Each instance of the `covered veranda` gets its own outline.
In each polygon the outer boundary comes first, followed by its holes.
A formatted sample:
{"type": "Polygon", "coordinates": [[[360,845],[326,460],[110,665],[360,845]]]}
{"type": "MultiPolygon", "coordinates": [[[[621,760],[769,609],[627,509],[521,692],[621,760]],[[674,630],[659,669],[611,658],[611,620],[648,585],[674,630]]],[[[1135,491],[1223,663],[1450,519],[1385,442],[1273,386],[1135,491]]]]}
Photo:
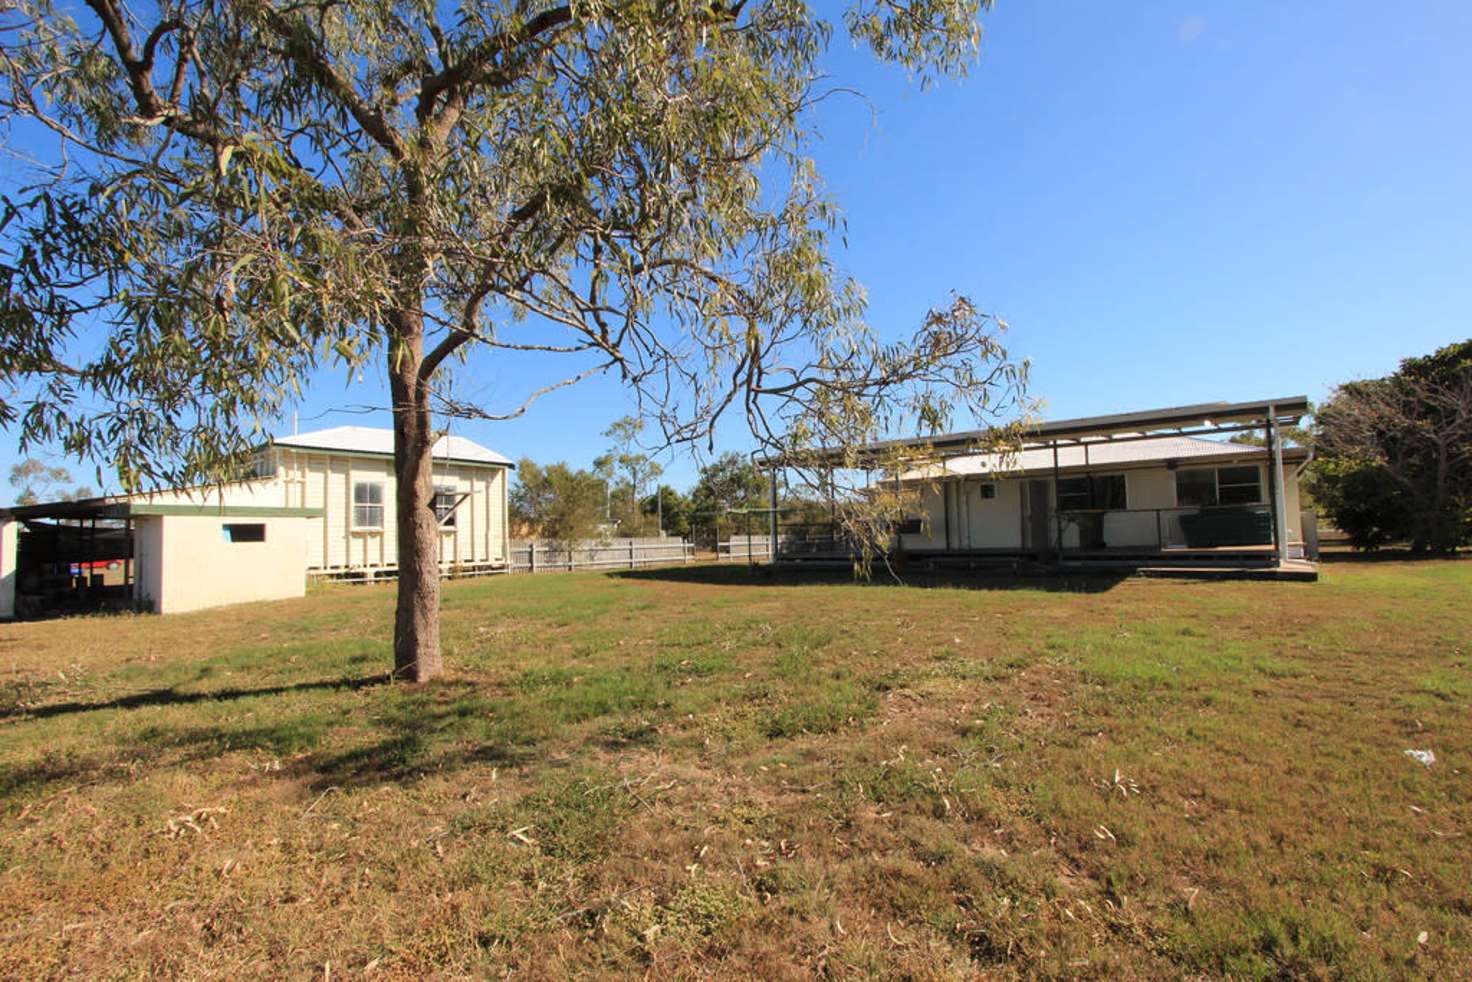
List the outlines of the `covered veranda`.
{"type": "MultiPolygon", "coordinates": [[[[803,458],[802,465],[872,469],[877,482],[921,482],[934,489],[939,506],[933,524],[944,524],[943,532],[926,539],[896,531],[891,557],[928,567],[1005,565],[1023,562],[1056,569],[1249,570],[1289,578],[1313,578],[1311,528],[1305,532],[1297,510],[1296,469],[1285,489],[1285,465],[1300,470],[1310,457],[1308,450],[1284,447],[1283,429],[1299,424],[1311,407],[1303,395],[1248,402],[1220,402],[1038,423],[1026,427],[1018,454],[990,454],[996,434],[984,430],[875,442],[854,452],[824,451],[803,458]],[[1213,464],[1244,463],[1260,475],[1261,486],[1250,503],[1186,503],[1154,499],[1141,508],[1122,500],[1093,502],[1064,493],[1101,470],[1133,467],[1137,476],[1153,465],[1160,475],[1199,466],[1198,460],[1213,464]],[[1012,541],[978,541],[951,528],[964,512],[954,503],[970,481],[1007,482],[1021,507],[1008,502],[1012,541]],[[1234,444],[1222,439],[1240,433],[1260,433],[1266,446],[1234,444]],[[1112,531],[1108,544],[1099,530],[1135,529],[1131,536],[1112,531]],[[905,458],[918,462],[895,472],[893,460],[905,458]]],[[[852,561],[838,524],[790,523],[776,507],[776,479],[768,524],[769,548],[779,564],[816,564],[852,561]]],[[[767,460],[775,478],[795,460],[767,460]]]]}

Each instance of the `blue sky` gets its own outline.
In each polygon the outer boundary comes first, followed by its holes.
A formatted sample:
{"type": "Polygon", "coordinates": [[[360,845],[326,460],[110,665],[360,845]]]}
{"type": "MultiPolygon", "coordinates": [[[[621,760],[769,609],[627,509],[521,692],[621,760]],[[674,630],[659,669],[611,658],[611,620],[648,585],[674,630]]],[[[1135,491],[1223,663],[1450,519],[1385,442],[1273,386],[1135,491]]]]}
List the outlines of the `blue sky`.
{"type": "MultiPolygon", "coordinates": [[[[1472,5],[1462,0],[1395,5],[1341,2],[1099,3],[1002,1],[985,19],[981,58],[968,80],[921,91],[838,39],[830,61],[835,81],[861,89],[869,100],[834,99],[821,110],[818,161],[848,218],[848,243],[834,258],[869,289],[871,324],[897,338],[955,289],[1009,321],[1012,353],[1033,360],[1032,388],[1052,418],[1303,393],[1319,400],[1339,381],[1387,373],[1400,360],[1472,334],[1472,5]]],[[[506,454],[587,465],[607,444],[599,432],[631,408],[615,380],[597,380],[543,399],[522,420],[458,425],[457,430],[506,454]]],[[[302,430],[344,423],[387,425],[387,417],[334,414],[333,407],[384,402],[371,370],[361,385],[329,371],[316,381],[300,411],[302,430]]],[[[477,364],[462,388],[495,393],[531,385],[522,365],[477,364]]],[[[694,463],[681,456],[665,462],[673,484],[693,481],[694,463]]],[[[17,456],[14,433],[0,447],[0,466],[7,470],[17,456]]],[[[743,449],[739,426],[727,429],[723,448],[743,449]]]]}

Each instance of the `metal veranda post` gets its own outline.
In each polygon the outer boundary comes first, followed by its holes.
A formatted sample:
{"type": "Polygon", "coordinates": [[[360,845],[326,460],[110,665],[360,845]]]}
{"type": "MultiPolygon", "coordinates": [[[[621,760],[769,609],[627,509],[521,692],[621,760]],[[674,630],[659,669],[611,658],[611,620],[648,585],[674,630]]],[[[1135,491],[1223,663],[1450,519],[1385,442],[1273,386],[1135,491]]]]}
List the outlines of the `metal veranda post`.
{"type": "Polygon", "coordinates": [[[778,470],[775,463],[769,471],[770,499],[769,526],[770,543],[769,548],[769,562],[775,566],[778,561],[778,470]]]}
{"type": "Polygon", "coordinates": [[[1055,518],[1056,544],[1057,559],[1061,562],[1063,555],[1063,520],[1058,500],[1059,462],[1058,444],[1056,440],[1052,442],[1053,471],[1052,506],[1055,518]]]}
{"type": "Polygon", "coordinates": [[[1282,433],[1277,421],[1275,406],[1269,406],[1269,434],[1271,450],[1273,505],[1273,517],[1278,559],[1279,564],[1287,562],[1288,556],[1286,502],[1286,491],[1283,473],[1282,448],[1282,433]]]}

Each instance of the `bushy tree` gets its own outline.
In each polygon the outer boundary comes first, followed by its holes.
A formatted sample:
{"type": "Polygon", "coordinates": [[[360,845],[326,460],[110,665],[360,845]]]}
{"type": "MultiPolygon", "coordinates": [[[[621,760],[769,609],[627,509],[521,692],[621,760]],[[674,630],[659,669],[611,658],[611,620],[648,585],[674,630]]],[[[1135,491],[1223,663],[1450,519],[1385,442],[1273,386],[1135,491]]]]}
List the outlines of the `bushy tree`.
{"type": "Polygon", "coordinates": [[[747,457],[735,452],[727,452],[700,469],[698,480],[691,494],[692,526],[699,535],[713,541],[730,532],[733,523],[727,514],[731,509],[769,506],[768,476],[747,457]]]}
{"type": "Polygon", "coordinates": [[[651,521],[656,530],[662,530],[664,534],[679,537],[690,537],[692,506],[691,498],[670,485],[662,483],[655,492],[644,498],[641,507],[647,526],[651,521]]]}
{"type": "Polygon", "coordinates": [[[1384,378],[1353,382],[1340,386],[1316,412],[1314,442],[1317,460],[1308,485],[1314,498],[1357,548],[1374,548],[1392,542],[1409,542],[1414,550],[1451,551],[1472,541],[1472,344],[1471,340],[1447,346],[1428,356],[1403,360],[1398,371],[1384,378]]]}
{"type": "MultiPolygon", "coordinates": [[[[604,371],[616,374],[666,441],[709,441],[726,414],[740,414],[761,446],[801,466],[818,444],[851,448],[884,433],[942,430],[959,413],[1004,422],[1022,376],[999,343],[1000,324],[960,297],[930,313],[908,339],[882,342],[863,322],[863,290],[835,271],[827,250],[840,220],[811,158],[815,104],[838,88],[822,59],[836,28],[799,0],[446,0],[161,0],[132,6],[119,0],[14,0],[0,8],[0,109],[12,124],[50,133],[59,146],[0,208],[0,422],[19,424],[22,442],[48,441],[113,468],[123,488],[226,479],[318,367],[379,364],[386,378],[394,429],[398,584],[394,676],[422,681],[439,672],[439,574],[431,460],[439,415],[493,420],[521,414],[538,395],[604,371]],[[474,350],[503,360],[527,353],[537,374],[503,405],[467,401],[450,371],[474,350]]],[[[978,50],[980,0],[851,0],[841,19],[848,38],[922,82],[963,74],[978,50]]]]}
{"type": "Polygon", "coordinates": [[[606,486],[599,476],[584,470],[575,470],[564,462],[541,466],[524,457],[517,465],[516,480],[509,495],[512,520],[536,538],[545,539],[564,549],[597,536],[603,524],[606,486]]]}

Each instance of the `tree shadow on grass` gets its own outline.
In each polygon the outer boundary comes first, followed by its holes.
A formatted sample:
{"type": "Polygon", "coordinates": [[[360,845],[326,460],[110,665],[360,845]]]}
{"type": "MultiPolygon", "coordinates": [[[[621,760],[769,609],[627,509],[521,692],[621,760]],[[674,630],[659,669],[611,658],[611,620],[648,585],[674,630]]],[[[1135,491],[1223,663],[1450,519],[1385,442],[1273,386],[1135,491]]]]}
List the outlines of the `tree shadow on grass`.
{"type": "Polygon", "coordinates": [[[345,787],[390,781],[400,783],[481,763],[511,768],[535,756],[548,735],[531,728],[518,729],[505,723],[510,704],[486,694],[485,687],[468,680],[440,680],[425,686],[402,690],[402,694],[375,707],[372,724],[377,731],[370,740],[341,749],[315,752],[304,764],[311,774],[314,787],[345,787]]]}
{"type": "Polygon", "coordinates": [[[389,683],[391,677],[386,673],[363,677],[346,677],[257,688],[234,688],[181,692],[173,687],[151,689],[97,702],[66,702],[35,705],[15,704],[0,706],[0,720],[39,719],[104,710],[183,705],[324,690],[356,690],[389,683]]]}
{"type": "Polygon", "coordinates": [[[190,714],[153,722],[100,750],[95,745],[46,753],[39,758],[13,766],[0,766],[0,803],[63,783],[82,785],[126,779],[139,768],[203,766],[227,753],[253,752],[280,757],[275,766],[284,774],[302,778],[312,790],[386,783],[404,783],[478,764],[515,766],[539,753],[551,733],[504,725],[504,706],[471,680],[443,680],[417,687],[387,685],[387,674],[363,678],[347,678],[250,689],[230,689],[199,693],[153,690],[103,702],[55,704],[23,711],[33,717],[103,709],[191,705],[218,699],[282,696],[305,692],[348,692],[379,687],[370,700],[347,708],[339,701],[292,705],[283,712],[263,706],[244,716],[216,723],[190,714]]]}
{"type": "Polygon", "coordinates": [[[1440,553],[1429,551],[1416,552],[1406,548],[1384,548],[1371,551],[1362,551],[1345,548],[1322,549],[1317,559],[1323,564],[1360,564],[1398,562],[1420,562],[1466,560],[1472,558],[1472,554],[1464,550],[1456,553],[1440,553]]]}
{"type": "Polygon", "coordinates": [[[858,579],[850,570],[833,568],[785,568],[774,570],[769,566],[738,563],[725,563],[690,566],[674,566],[612,572],[613,577],[635,581],[659,581],[711,586],[777,586],[840,585],[876,587],[901,586],[923,589],[1019,590],[1061,593],[1102,593],[1114,588],[1131,575],[1126,571],[1114,572],[1022,573],[1007,569],[981,569],[932,572],[915,570],[892,571],[876,566],[868,580],[858,579]]]}

